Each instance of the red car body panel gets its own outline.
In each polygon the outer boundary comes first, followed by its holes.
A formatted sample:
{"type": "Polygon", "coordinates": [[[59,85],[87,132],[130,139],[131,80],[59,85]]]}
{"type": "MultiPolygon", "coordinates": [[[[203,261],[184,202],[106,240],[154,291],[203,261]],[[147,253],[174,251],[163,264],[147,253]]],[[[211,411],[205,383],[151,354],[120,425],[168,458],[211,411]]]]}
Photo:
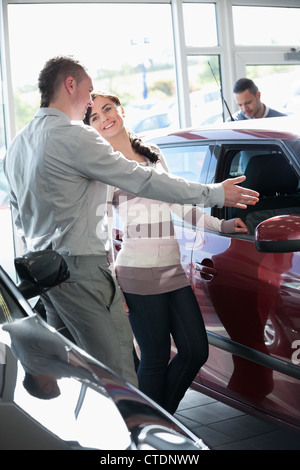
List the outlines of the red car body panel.
{"type": "MultiPolygon", "coordinates": [[[[175,228],[181,252],[181,260],[194,291],[201,309],[210,342],[209,358],[194,380],[193,387],[240,409],[300,430],[300,252],[261,252],[256,248],[254,235],[227,235],[189,227],[175,220],[175,228]]],[[[214,182],[226,179],[226,150],[235,149],[237,144],[249,149],[252,143],[264,146],[278,145],[300,178],[300,135],[293,131],[284,132],[284,128],[293,128],[286,120],[276,119],[255,120],[260,122],[227,123],[220,129],[216,128],[180,131],[151,140],[161,147],[168,164],[173,154],[168,157],[168,149],[183,148],[186,156],[189,146],[208,141],[211,146],[220,149],[213,167],[214,180],[209,179],[200,182],[214,182]]],[[[274,242],[300,240],[300,215],[294,215],[291,222],[287,214],[282,218],[284,227],[262,223],[256,231],[261,242],[270,240],[274,242]]],[[[212,215],[226,217],[226,213],[213,208],[212,215]]]]}

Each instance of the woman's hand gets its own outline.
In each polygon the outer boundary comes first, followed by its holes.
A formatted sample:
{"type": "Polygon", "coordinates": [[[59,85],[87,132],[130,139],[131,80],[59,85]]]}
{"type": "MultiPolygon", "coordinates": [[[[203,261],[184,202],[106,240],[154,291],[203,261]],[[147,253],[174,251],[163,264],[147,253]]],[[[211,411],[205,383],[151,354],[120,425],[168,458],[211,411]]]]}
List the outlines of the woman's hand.
{"type": "Polygon", "coordinates": [[[244,233],[249,233],[248,229],[245,223],[239,218],[235,218],[234,226],[235,230],[235,232],[244,233]]]}

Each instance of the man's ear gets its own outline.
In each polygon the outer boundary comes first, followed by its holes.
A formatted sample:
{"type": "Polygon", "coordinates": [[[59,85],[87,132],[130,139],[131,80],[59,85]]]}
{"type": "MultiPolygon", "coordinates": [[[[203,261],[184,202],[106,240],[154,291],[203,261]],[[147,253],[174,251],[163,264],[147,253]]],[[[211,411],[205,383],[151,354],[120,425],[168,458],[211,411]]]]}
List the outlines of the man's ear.
{"type": "Polygon", "coordinates": [[[74,92],[75,79],[71,76],[70,76],[66,78],[64,82],[65,87],[68,93],[71,94],[74,92]]]}
{"type": "Polygon", "coordinates": [[[125,118],[125,111],[122,105],[121,108],[121,113],[123,118],[125,118]]]}

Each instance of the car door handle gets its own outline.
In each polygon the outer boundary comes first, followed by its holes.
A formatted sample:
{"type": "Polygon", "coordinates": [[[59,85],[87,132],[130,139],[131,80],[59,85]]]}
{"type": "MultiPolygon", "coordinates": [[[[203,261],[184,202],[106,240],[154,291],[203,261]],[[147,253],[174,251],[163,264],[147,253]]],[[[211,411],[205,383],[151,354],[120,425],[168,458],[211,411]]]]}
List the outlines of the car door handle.
{"type": "Polygon", "coordinates": [[[200,272],[199,273],[203,279],[207,280],[211,280],[217,275],[217,271],[214,267],[212,261],[209,259],[205,259],[200,263],[201,262],[196,262],[194,266],[196,272],[200,272]]]}

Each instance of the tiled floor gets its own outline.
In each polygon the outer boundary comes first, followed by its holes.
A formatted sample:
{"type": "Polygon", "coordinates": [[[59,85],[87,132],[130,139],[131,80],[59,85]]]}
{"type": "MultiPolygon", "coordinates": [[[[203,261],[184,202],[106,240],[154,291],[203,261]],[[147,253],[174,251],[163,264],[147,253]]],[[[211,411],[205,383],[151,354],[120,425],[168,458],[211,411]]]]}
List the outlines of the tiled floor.
{"type": "Polygon", "coordinates": [[[258,419],[228,406],[194,390],[189,389],[180,404],[175,416],[195,434],[200,437],[207,446],[212,450],[300,450],[300,433],[296,433],[279,427],[258,419]]]}

